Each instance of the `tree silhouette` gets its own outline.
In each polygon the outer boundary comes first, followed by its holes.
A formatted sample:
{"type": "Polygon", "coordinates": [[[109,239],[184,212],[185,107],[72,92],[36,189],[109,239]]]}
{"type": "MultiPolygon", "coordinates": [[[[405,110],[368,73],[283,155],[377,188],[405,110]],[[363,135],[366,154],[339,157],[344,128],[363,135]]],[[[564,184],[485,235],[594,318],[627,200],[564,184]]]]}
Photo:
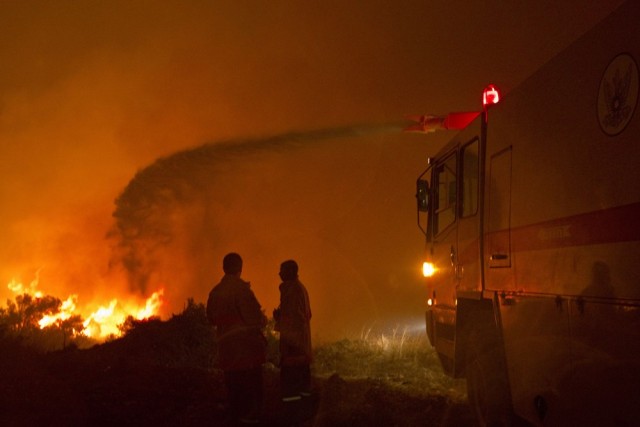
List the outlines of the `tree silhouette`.
{"type": "Polygon", "coordinates": [[[73,315],[64,319],[60,318],[46,327],[42,328],[39,322],[46,316],[55,316],[61,312],[62,303],[60,299],[49,295],[38,297],[26,293],[15,297],[15,301],[7,300],[7,308],[0,308],[0,336],[10,336],[18,339],[25,344],[45,350],[52,350],[66,347],[80,337],[84,328],[83,319],[80,315],[73,315]]]}
{"type": "Polygon", "coordinates": [[[35,297],[26,293],[21,295],[16,296],[15,302],[7,300],[7,309],[0,308],[0,323],[4,325],[8,330],[19,334],[26,331],[39,328],[38,322],[45,316],[59,314],[62,303],[60,299],[52,296],[35,297]]]}

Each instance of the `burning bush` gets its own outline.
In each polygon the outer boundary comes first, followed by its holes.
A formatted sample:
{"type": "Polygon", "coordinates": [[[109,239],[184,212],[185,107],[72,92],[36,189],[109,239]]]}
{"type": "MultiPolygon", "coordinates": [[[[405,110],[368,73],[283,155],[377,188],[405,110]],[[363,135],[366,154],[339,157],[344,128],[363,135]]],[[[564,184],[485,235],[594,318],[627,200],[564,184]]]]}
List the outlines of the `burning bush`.
{"type": "Polygon", "coordinates": [[[0,308],[0,332],[3,338],[13,338],[28,346],[44,351],[50,351],[65,348],[70,345],[85,346],[95,343],[87,337],[82,335],[83,325],[83,319],[79,314],[66,317],[57,317],[63,306],[63,302],[59,299],[48,295],[36,297],[26,293],[15,297],[15,302],[7,299],[7,308],[0,308]]]}

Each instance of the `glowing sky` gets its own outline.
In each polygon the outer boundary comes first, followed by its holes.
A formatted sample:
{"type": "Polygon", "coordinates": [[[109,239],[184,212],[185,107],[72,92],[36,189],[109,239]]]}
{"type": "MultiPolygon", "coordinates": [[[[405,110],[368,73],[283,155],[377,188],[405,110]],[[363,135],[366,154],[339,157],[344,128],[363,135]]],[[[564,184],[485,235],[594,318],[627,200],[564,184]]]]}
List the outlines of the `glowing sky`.
{"type": "MultiPolygon", "coordinates": [[[[52,293],[78,292],[87,300],[129,291],[118,271],[108,270],[112,247],[104,237],[113,225],[114,201],[136,174],[160,158],[218,141],[266,138],[274,135],[398,121],[408,114],[477,110],[482,87],[493,82],[507,92],[614,8],[620,1],[591,0],[516,2],[492,1],[205,1],[0,1],[0,298],[9,297],[3,285],[13,278],[30,282],[39,270],[41,286],[52,293]]],[[[389,133],[311,143],[307,146],[221,157],[207,202],[192,209],[212,208],[216,218],[206,218],[207,225],[193,229],[193,220],[203,221],[202,212],[181,213],[172,225],[183,239],[158,256],[156,280],[168,286],[169,311],[178,312],[189,295],[201,302],[219,275],[219,259],[226,251],[237,250],[246,255],[245,275],[269,314],[277,302],[277,262],[292,257],[301,259],[301,275],[317,305],[317,321],[340,336],[343,319],[352,315],[356,327],[402,312],[419,317],[422,309],[419,262],[423,243],[415,222],[413,186],[426,158],[451,136],[446,134],[423,136],[389,133]],[[216,240],[197,240],[194,235],[218,232],[216,240]],[[259,195],[252,201],[245,192],[259,195]]]]}

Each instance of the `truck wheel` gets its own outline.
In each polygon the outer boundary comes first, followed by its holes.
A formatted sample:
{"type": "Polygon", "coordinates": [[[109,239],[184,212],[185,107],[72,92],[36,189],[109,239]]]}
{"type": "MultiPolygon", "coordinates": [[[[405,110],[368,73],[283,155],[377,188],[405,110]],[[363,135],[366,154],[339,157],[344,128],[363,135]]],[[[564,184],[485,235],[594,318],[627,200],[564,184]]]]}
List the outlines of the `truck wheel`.
{"type": "Polygon", "coordinates": [[[478,423],[481,427],[496,426],[509,426],[513,425],[514,418],[512,413],[508,387],[504,355],[497,338],[488,337],[476,330],[470,334],[467,349],[466,367],[467,391],[470,405],[474,412],[478,423]]]}

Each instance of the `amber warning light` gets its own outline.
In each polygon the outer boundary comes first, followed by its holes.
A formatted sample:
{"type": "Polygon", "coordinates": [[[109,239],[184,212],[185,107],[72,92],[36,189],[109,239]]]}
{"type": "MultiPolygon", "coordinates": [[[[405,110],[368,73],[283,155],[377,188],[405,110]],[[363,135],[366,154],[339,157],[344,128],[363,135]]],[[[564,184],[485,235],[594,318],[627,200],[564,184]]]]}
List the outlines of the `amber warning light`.
{"type": "Polygon", "coordinates": [[[433,263],[428,262],[424,262],[422,268],[422,272],[424,277],[431,277],[435,274],[436,270],[436,269],[433,263]]]}

